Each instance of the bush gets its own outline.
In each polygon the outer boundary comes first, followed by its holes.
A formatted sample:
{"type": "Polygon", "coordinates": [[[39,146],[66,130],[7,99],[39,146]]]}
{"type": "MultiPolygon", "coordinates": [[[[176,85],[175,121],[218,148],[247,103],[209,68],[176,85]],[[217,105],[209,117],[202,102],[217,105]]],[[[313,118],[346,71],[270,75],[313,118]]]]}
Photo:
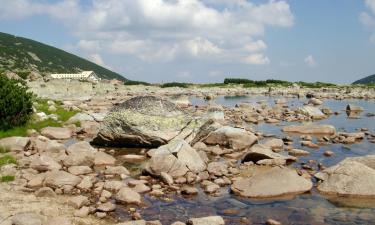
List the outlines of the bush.
{"type": "Polygon", "coordinates": [[[148,86],[151,84],[146,82],[140,81],[136,81],[128,80],[124,82],[124,85],[143,85],[148,86]]]}
{"type": "Polygon", "coordinates": [[[224,80],[224,84],[250,84],[248,83],[253,84],[254,82],[253,80],[238,78],[225,78],[224,80]]]}
{"type": "Polygon", "coordinates": [[[11,182],[15,180],[15,176],[5,175],[7,176],[3,176],[0,178],[0,182],[11,182]]]}
{"type": "Polygon", "coordinates": [[[16,126],[24,125],[29,119],[32,113],[32,94],[27,92],[27,89],[24,84],[17,80],[9,79],[4,75],[0,74],[0,130],[6,130],[16,126]]]}
{"type": "Polygon", "coordinates": [[[161,85],[161,88],[174,87],[188,88],[189,84],[187,83],[180,83],[176,82],[173,82],[169,83],[165,83],[161,85]]]}

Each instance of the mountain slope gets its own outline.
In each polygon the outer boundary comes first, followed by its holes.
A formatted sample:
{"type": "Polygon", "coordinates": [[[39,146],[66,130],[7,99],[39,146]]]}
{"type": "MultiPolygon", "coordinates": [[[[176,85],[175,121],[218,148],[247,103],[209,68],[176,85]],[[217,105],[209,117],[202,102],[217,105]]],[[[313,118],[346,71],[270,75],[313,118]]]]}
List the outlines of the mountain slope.
{"type": "Polygon", "coordinates": [[[116,73],[98,65],[87,60],[54,47],[35,41],[25,38],[15,36],[0,32],[0,70],[14,72],[24,77],[32,71],[37,72],[43,75],[47,75],[51,73],[72,73],[84,70],[92,70],[100,77],[106,79],[117,79],[125,81],[127,79],[116,73]]]}
{"type": "Polygon", "coordinates": [[[355,84],[375,84],[375,74],[373,75],[371,75],[367,77],[360,79],[352,83],[355,84]]]}

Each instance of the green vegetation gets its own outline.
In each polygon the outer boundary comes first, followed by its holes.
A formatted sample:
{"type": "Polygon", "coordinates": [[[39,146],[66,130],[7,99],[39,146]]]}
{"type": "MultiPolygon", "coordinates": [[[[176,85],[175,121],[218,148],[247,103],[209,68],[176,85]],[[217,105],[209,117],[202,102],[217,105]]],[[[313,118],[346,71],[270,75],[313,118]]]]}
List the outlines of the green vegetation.
{"type": "Polygon", "coordinates": [[[36,71],[43,75],[54,73],[70,73],[86,70],[94,71],[99,77],[106,79],[116,79],[126,81],[127,79],[116,73],[89,61],[59,49],[39,42],[24,38],[15,36],[0,32],[0,67],[5,71],[9,71],[17,73],[18,76],[25,79],[31,71],[36,71]]]}
{"type": "Polygon", "coordinates": [[[13,156],[9,155],[3,155],[5,156],[1,156],[0,159],[0,168],[5,165],[10,164],[17,164],[17,161],[13,156]]]}
{"type": "MultiPolygon", "coordinates": [[[[36,115],[32,115],[32,116],[29,122],[22,126],[18,126],[7,130],[0,130],[0,138],[8,137],[13,136],[27,136],[27,131],[33,129],[39,132],[43,128],[49,126],[57,127],[62,126],[64,122],[68,120],[77,113],[80,111],[69,111],[63,108],[61,102],[55,102],[56,111],[51,111],[48,109],[49,107],[47,100],[41,99],[36,99],[35,107],[38,112],[43,112],[47,114],[54,114],[58,116],[59,121],[54,120],[50,118],[42,121],[39,121],[36,115]]],[[[80,124],[78,123],[75,125],[80,126],[80,124]]]]}
{"type": "Polygon", "coordinates": [[[136,81],[128,80],[124,82],[124,85],[143,85],[148,86],[152,84],[149,83],[141,81],[136,81]]]}
{"type": "Polygon", "coordinates": [[[1,146],[0,147],[0,154],[6,153],[10,151],[9,150],[1,146]]]}
{"type": "Polygon", "coordinates": [[[176,87],[187,88],[192,84],[184,83],[175,82],[171,82],[169,83],[165,83],[160,86],[161,88],[176,87]]]}
{"type": "Polygon", "coordinates": [[[0,178],[0,182],[11,182],[15,180],[15,177],[13,176],[6,175],[8,176],[3,176],[0,178]]]}
{"type": "Polygon", "coordinates": [[[358,80],[354,82],[353,83],[353,84],[362,85],[375,86],[375,74],[374,74],[358,80]]]}
{"type": "Polygon", "coordinates": [[[305,82],[299,81],[301,82],[297,82],[298,85],[302,87],[313,88],[331,87],[335,87],[338,85],[330,83],[318,82],[313,83],[305,82]]]}
{"type": "Polygon", "coordinates": [[[21,126],[27,123],[32,113],[32,94],[27,92],[27,88],[23,84],[16,80],[10,79],[0,73],[0,130],[7,130],[13,127],[17,126],[21,126]]]}

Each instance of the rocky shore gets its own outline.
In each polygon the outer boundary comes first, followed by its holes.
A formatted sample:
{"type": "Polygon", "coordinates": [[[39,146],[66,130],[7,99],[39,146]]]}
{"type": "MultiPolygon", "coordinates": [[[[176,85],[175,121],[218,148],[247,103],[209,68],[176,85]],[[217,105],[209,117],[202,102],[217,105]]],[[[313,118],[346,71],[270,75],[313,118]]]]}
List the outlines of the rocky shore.
{"type": "MultiPolygon", "coordinates": [[[[287,89],[246,89],[242,88],[162,89],[155,87],[98,87],[86,86],[81,93],[72,86],[66,90],[49,87],[41,88],[35,83],[29,86],[38,95],[61,101],[64,109],[81,111],[68,120],[63,127],[45,127],[40,132],[30,131],[28,137],[11,137],[0,139],[0,147],[17,159],[17,164],[7,164],[0,168],[0,176],[15,176],[15,181],[0,184],[0,224],[28,225],[113,224],[119,225],[164,224],[162,220],[147,221],[141,210],[148,207],[147,198],[166,200],[172,196],[187,198],[202,194],[219,198],[228,189],[231,195],[251,199],[291,199],[305,193],[318,192],[323,198],[342,197],[349,199],[375,199],[375,156],[349,157],[332,166],[327,166],[318,160],[304,158],[316,153],[322,146],[357,144],[366,141],[370,144],[375,144],[375,134],[372,127],[360,127],[354,132],[348,132],[328,124],[323,120],[346,112],[349,120],[359,115],[364,109],[353,104],[349,105],[341,111],[335,111],[322,105],[326,99],[375,99],[375,90],[345,90],[329,88],[317,90],[294,87],[287,89]],[[277,96],[272,104],[262,101],[255,103],[238,103],[234,108],[219,105],[213,101],[218,95],[241,96],[265,95],[277,96]],[[267,134],[255,129],[256,124],[265,124],[277,127],[283,135],[267,134]],[[192,105],[189,100],[190,95],[210,100],[204,105],[192,105]],[[308,97],[302,105],[294,106],[287,103],[292,99],[303,98],[308,97]],[[127,163],[137,164],[140,172],[134,173],[127,163]],[[119,211],[126,213],[131,220],[126,221],[118,216],[119,211]]],[[[227,224],[224,216],[207,215],[171,223],[173,224],[211,225],[227,224]]],[[[334,152],[327,150],[320,154],[320,158],[335,157],[334,152]]],[[[267,224],[282,224],[270,216],[261,222],[267,224]]],[[[373,112],[365,111],[364,117],[373,120],[373,112]]],[[[241,224],[253,224],[244,217],[241,224]]]]}

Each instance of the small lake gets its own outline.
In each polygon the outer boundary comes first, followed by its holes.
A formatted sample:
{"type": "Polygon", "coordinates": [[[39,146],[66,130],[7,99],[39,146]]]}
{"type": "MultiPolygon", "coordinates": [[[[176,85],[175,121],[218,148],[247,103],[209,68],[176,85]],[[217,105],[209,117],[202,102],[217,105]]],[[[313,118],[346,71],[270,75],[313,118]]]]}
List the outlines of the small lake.
{"type": "MultiPolygon", "coordinates": [[[[355,224],[360,225],[375,224],[375,207],[365,205],[365,200],[356,203],[352,206],[347,206],[348,200],[334,199],[328,200],[323,197],[313,187],[312,192],[300,195],[292,199],[256,201],[235,196],[230,193],[229,187],[221,188],[221,195],[217,197],[206,195],[201,190],[197,196],[186,198],[179,196],[169,196],[162,200],[145,195],[146,206],[139,211],[145,220],[159,220],[164,224],[170,224],[176,221],[185,221],[189,218],[213,215],[220,215],[226,220],[226,224],[262,224],[271,217],[285,224],[301,225],[334,224],[355,224]]],[[[365,113],[375,113],[375,100],[324,100],[323,107],[328,107],[334,112],[340,112],[340,115],[332,115],[327,119],[318,121],[315,123],[334,125],[338,131],[355,132],[362,128],[367,128],[371,134],[375,132],[375,117],[366,117],[365,113]],[[349,103],[363,107],[365,110],[358,119],[349,119],[344,110],[349,103]]],[[[303,157],[299,157],[299,161],[290,166],[300,167],[302,163],[313,160],[326,166],[334,165],[347,157],[375,154],[375,144],[368,142],[365,138],[361,143],[351,145],[337,144],[332,144],[320,147],[320,149],[314,150],[300,146],[299,137],[295,135],[294,147],[308,151],[310,155],[303,157]],[[336,153],[331,157],[324,157],[323,152],[328,149],[336,153]]],[[[242,102],[252,103],[265,102],[272,106],[275,100],[280,98],[260,96],[239,96],[235,97],[218,97],[215,102],[227,107],[233,107],[242,102]]],[[[283,125],[297,124],[283,122],[279,124],[264,124],[252,125],[255,130],[281,137],[286,136],[281,130],[283,125]]],[[[287,104],[292,108],[302,106],[307,99],[287,98],[287,104]]],[[[129,219],[129,215],[123,209],[118,209],[116,214],[122,219],[129,219]]],[[[193,97],[191,101],[193,105],[199,105],[208,104],[204,100],[193,97]]]]}

